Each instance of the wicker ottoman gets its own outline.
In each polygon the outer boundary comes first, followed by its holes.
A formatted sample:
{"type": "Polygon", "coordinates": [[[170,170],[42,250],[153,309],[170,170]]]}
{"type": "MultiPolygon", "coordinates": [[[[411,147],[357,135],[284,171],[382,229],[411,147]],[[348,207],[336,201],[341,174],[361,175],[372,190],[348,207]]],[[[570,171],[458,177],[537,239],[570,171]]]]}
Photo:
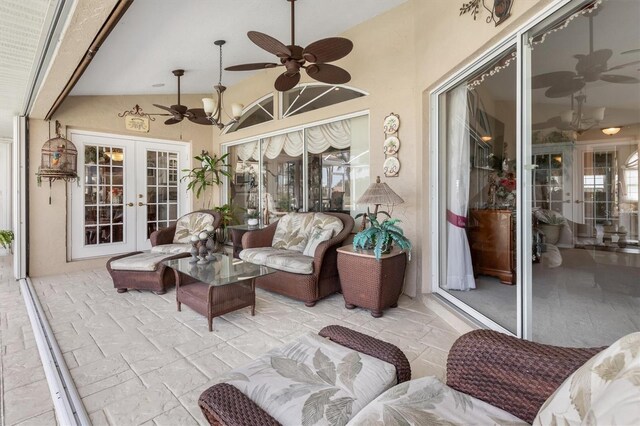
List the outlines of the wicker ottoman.
{"type": "Polygon", "coordinates": [[[158,294],[164,294],[169,287],[175,285],[175,275],[172,269],[165,266],[161,261],[185,257],[189,257],[189,253],[182,253],[173,255],[165,253],[154,253],[137,251],[114,257],[108,260],[106,267],[111,276],[118,293],[123,293],[130,289],[147,290],[151,290],[158,294]]]}
{"type": "Polygon", "coordinates": [[[221,377],[222,382],[204,391],[199,398],[199,405],[211,425],[266,425],[315,423],[323,419],[344,424],[360,410],[379,395],[396,384],[409,380],[411,375],[409,362],[400,349],[393,345],[344,327],[332,325],[324,328],[319,332],[319,337],[310,333],[282,347],[273,350],[243,367],[234,370],[221,377]]]}

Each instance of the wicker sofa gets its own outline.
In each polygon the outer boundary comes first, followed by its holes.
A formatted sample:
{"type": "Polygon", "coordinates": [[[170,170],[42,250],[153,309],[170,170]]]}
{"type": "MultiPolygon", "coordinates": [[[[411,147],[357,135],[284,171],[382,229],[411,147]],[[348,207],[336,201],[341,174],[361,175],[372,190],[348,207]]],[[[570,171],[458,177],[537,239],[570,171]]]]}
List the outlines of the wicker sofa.
{"type": "Polygon", "coordinates": [[[262,229],[245,233],[242,238],[243,249],[240,253],[240,258],[247,261],[264,265],[279,270],[275,273],[256,279],[256,286],[271,291],[305,302],[305,306],[312,307],[321,298],[340,291],[340,282],[337,267],[337,255],[336,250],[352,231],[354,224],[353,218],[348,214],[327,212],[325,213],[289,213],[278,221],[262,229]],[[304,255],[302,250],[309,241],[309,235],[313,229],[319,229],[318,224],[325,223],[325,228],[335,226],[336,222],[341,225],[335,228],[329,239],[318,244],[312,254],[304,255]]]}
{"type": "MultiPolygon", "coordinates": [[[[308,424],[344,424],[362,426],[376,424],[535,424],[640,424],[640,385],[640,333],[634,333],[622,338],[607,348],[564,348],[529,342],[489,330],[477,330],[460,337],[451,348],[448,359],[446,385],[434,377],[425,377],[407,381],[410,371],[398,349],[389,344],[340,326],[328,326],[319,333],[339,344],[373,356],[394,354],[387,362],[397,368],[397,385],[389,388],[357,411],[355,401],[340,413],[344,416],[337,421],[335,415],[343,400],[339,390],[328,395],[312,394],[299,399],[304,383],[313,383],[314,373],[338,387],[334,376],[326,373],[330,360],[321,356],[305,355],[298,344],[292,345],[296,350],[284,351],[286,357],[303,359],[300,363],[290,359],[289,369],[283,361],[272,362],[283,353],[273,350],[267,358],[272,363],[263,365],[252,365],[232,371],[201,395],[199,405],[210,423],[216,425],[254,425],[300,424],[300,412],[303,420],[310,420],[305,414],[314,416],[308,424]],[[302,382],[298,385],[278,386],[277,374],[302,382]],[[297,379],[294,371],[306,372],[297,379]],[[291,400],[299,402],[284,408],[283,403],[291,404],[291,400]],[[270,365],[277,371],[275,375],[269,372],[270,365]],[[322,400],[321,407],[317,411],[318,400],[322,400]]],[[[363,370],[371,366],[360,366],[363,370]]]]}

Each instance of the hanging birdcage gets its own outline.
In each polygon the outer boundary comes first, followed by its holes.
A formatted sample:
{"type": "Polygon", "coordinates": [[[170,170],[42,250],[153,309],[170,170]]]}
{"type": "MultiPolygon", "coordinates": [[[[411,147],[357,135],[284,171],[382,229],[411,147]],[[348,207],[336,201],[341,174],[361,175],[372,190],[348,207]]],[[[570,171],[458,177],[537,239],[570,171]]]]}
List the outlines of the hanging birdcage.
{"type": "Polygon", "coordinates": [[[56,180],[72,181],[77,178],[77,150],[74,144],[70,141],[60,136],[57,136],[46,141],[41,150],[41,163],[37,173],[39,185],[43,179],[49,179],[50,183],[56,180]]]}

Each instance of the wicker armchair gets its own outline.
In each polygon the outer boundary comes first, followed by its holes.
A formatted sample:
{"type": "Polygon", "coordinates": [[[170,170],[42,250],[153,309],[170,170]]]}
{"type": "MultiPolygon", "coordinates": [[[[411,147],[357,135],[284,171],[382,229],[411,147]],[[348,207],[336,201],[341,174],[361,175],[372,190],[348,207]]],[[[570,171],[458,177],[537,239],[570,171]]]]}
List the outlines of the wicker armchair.
{"type": "MultiPolygon", "coordinates": [[[[337,254],[336,250],[352,231],[354,224],[354,219],[348,214],[328,212],[323,213],[337,217],[343,222],[344,229],[337,235],[319,245],[315,252],[313,264],[313,273],[309,275],[281,271],[265,276],[256,279],[256,286],[271,291],[305,302],[305,306],[312,307],[320,299],[341,290],[337,266],[337,254]]],[[[247,233],[242,236],[242,249],[264,247],[270,247],[277,227],[277,221],[265,228],[247,233]]]]}
{"type": "Polygon", "coordinates": [[[546,345],[523,340],[490,330],[477,330],[468,333],[457,339],[450,351],[447,362],[447,386],[487,402],[512,414],[528,423],[532,423],[541,406],[562,383],[565,379],[592,357],[605,348],[569,348],[546,345]]]}
{"type": "MultiPolygon", "coordinates": [[[[175,222],[172,226],[154,231],[150,236],[150,240],[152,247],[171,244],[174,242],[174,238],[176,230],[176,225],[175,222]]],[[[195,212],[187,213],[177,220],[179,220],[185,217],[194,213],[205,213],[209,214],[213,216],[213,221],[212,226],[217,229],[220,225],[222,220],[222,216],[220,212],[215,211],[211,210],[200,210],[195,212]]]]}

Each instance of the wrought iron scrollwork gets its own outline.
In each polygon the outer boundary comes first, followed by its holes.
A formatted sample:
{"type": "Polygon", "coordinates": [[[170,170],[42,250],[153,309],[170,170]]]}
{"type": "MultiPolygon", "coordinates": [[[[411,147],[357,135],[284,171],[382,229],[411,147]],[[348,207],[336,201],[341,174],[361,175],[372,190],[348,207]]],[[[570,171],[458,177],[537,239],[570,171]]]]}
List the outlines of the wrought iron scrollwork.
{"type": "Polygon", "coordinates": [[[165,114],[150,114],[145,112],[144,113],[142,108],[137,104],[132,108],[134,109],[126,111],[125,111],[121,113],[118,113],[118,117],[123,118],[127,116],[131,116],[148,117],[150,121],[155,121],[154,117],[151,116],[156,115],[167,115],[165,114]]]}

